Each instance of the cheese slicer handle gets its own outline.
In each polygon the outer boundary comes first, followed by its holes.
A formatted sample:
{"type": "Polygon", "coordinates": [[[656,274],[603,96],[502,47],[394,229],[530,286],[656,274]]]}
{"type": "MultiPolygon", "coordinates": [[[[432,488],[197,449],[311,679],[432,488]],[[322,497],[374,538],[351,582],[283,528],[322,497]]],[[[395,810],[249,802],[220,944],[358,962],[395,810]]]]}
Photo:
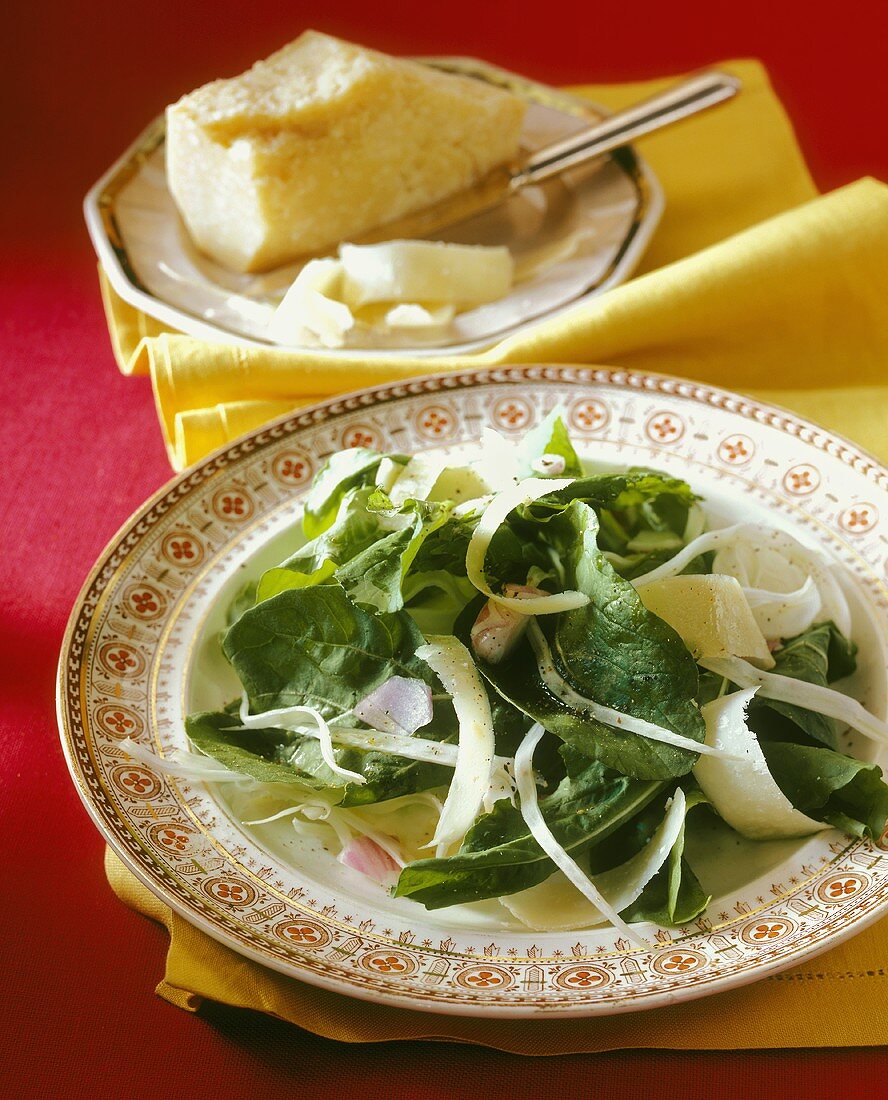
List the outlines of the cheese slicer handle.
{"type": "Polygon", "coordinates": [[[741,81],[724,73],[713,71],[699,74],[627,109],[620,111],[592,127],[567,136],[536,151],[512,176],[510,188],[516,190],[525,186],[542,182],[635,140],[725,101],[736,95],[741,89],[741,81]]]}

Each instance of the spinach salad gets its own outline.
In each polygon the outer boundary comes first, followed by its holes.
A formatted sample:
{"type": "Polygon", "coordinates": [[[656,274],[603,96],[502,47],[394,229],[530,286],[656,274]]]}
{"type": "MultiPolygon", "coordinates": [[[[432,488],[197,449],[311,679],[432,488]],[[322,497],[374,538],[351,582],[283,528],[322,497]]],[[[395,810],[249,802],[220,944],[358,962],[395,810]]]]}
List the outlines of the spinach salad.
{"type": "Polygon", "coordinates": [[[356,448],[335,454],[315,478],[300,519],[305,544],[237,598],[220,644],[243,689],[224,711],[188,715],[187,732],[193,750],[159,760],[131,741],[124,748],[177,776],[238,785],[249,825],[287,818],[299,835],[318,837],[347,867],[430,909],[496,898],[519,921],[537,930],[576,928],[609,922],[640,943],[639,922],[683,925],[705,909],[711,898],[686,857],[684,832],[691,815],[715,815],[746,838],[800,837],[830,827],[878,839],[888,821],[888,790],[879,767],[843,753],[840,738],[849,728],[884,744],[888,726],[834,686],[857,667],[848,601],[831,565],[782,530],[749,523],[708,530],[705,505],[687,482],[644,467],[604,474],[586,472],[560,419],[554,414],[517,446],[486,432],[479,461],[450,466],[440,454],[387,455],[356,448]]]}

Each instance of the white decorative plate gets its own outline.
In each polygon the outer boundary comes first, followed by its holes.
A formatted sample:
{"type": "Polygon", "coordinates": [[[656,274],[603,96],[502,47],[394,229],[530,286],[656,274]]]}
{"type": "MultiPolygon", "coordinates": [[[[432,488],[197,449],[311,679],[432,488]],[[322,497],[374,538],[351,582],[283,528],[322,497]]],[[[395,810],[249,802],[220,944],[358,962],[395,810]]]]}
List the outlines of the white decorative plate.
{"type": "MultiPolygon", "coordinates": [[[[250,835],[210,789],[166,778],[127,757],[118,745],[128,735],[163,754],[185,745],[184,712],[217,705],[229,689],[216,641],[224,599],[254,571],[277,559],[313,474],[330,453],[356,444],[398,451],[467,446],[487,424],[516,437],[559,404],[583,453],[606,464],[653,464],[689,480],[717,515],[760,517],[791,530],[845,568],[861,662],[850,689],[880,716],[886,712],[888,473],[872,459],[839,438],[788,413],[691,382],[623,371],[546,366],[434,377],[364,391],[278,421],[210,457],[160,490],[117,534],[95,566],[72,613],[59,666],[59,712],[63,743],[76,788],[103,835],[126,864],[151,890],[194,924],[244,955],[296,978],[359,997],[417,1009],[471,1015],[536,1016],[592,1015],[641,1009],[692,998],[758,979],[826,949],[888,912],[888,838],[875,845],[831,830],[803,840],[732,843],[731,859],[718,854],[716,829],[690,861],[715,900],[690,928],[650,930],[651,950],[636,949],[609,929],[539,934],[517,926],[496,901],[431,913],[408,899],[395,899],[321,850],[298,848],[293,830],[250,835]]],[[[873,744],[849,740],[851,752],[876,760],[873,744]]]]}
{"type": "MultiPolygon", "coordinates": [[[[500,301],[459,314],[448,328],[422,338],[415,333],[385,334],[368,331],[350,336],[352,348],[383,349],[405,354],[432,353],[443,348],[454,354],[483,348],[542,317],[560,312],[627,279],[641,256],[663,212],[663,195],[655,177],[630,147],[588,166],[575,169],[548,183],[523,190],[497,210],[474,218],[435,238],[466,243],[509,246],[517,264],[529,273],[500,301]]],[[[221,267],[194,249],[167,188],[164,161],[165,126],[162,117],[150,126],[86,195],[85,218],[96,252],[116,292],[130,304],[174,329],[208,341],[267,347],[266,329],[275,305],[300,269],[293,264],[264,274],[240,275],[221,267]]],[[[529,102],[521,146],[530,152],[601,119],[607,113],[581,99],[469,59],[435,59],[427,63],[509,88],[529,102]]]]}

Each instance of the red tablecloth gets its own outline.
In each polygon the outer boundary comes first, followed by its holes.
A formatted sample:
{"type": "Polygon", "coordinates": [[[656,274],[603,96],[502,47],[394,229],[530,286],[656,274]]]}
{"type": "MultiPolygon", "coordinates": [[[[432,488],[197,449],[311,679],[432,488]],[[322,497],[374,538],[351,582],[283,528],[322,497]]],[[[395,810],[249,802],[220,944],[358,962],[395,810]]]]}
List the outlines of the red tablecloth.
{"type": "Polygon", "coordinates": [[[0,1095],[59,1097],[340,1097],[352,1090],[368,1096],[549,1096],[698,1097],[885,1095],[886,1055],[881,1050],[708,1054],[634,1052],[534,1061],[466,1047],[400,1043],[377,1047],[344,1047],[252,1014],[213,1008],[191,1018],[151,994],[163,966],[166,933],[119,905],[103,879],[102,843],[68,781],[55,728],[53,674],[66,617],[89,566],[121,521],[169,476],[146,381],[119,378],[108,349],[91,254],[79,218],[79,198],[93,180],[164,103],[211,76],[240,69],[310,24],[400,52],[475,54],[553,82],[638,78],[693,67],[724,56],[757,55],[769,65],[822,187],[829,188],[866,172],[888,177],[888,158],[880,109],[884,65],[875,4],[857,3],[818,16],[811,6],[748,2],[719,16],[713,4],[584,5],[581,13],[526,3],[452,3],[405,10],[402,2],[273,4],[157,2],[125,16],[112,3],[42,5],[20,1],[4,14],[3,158],[0,191],[0,375],[2,511],[0,778],[0,968],[0,1095]]]}

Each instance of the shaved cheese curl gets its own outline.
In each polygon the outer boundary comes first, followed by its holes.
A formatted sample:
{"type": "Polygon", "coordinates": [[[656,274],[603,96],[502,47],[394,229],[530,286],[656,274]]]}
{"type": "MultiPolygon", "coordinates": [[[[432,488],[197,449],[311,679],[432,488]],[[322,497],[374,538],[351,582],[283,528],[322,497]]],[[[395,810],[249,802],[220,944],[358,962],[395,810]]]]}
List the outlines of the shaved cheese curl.
{"type": "Polygon", "coordinates": [[[819,590],[812,577],[807,574],[800,561],[793,562],[777,548],[758,546],[749,541],[739,541],[732,545],[718,550],[713,560],[713,572],[734,577],[742,584],[754,616],[765,636],[770,639],[795,637],[816,622],[821,610],[822,602],[819,590]]]}
{"type": "Polygon", "coordinates": [[[481,437],[479,445],[481,457],[472,463],[494,492],[512,489],[521,479],[521,464],[518,451],[514,444],[507,440],[495,429],[485,426],[481,431],[481,437]]]}
{"type": "Polygon", "coordinates": [[[746,712],[756,689],[726,695],[706,704],[701,709],[707,727],[707,743],[724,746],[734,753],[735,759],[729,763],[721,760],[701,759],[694,768],[694,776],[721,817],[740,834],[753,839],[807,836],[830,827],[825,823],[812,819],[795,808],[772,777],[757,738],[747,725],[746,712]]]}
{"type": "Polygon", "coordinates": [[[576,591],[569,591],[527,599],[519,599],[494,592],[487,582],[484,567],[487,551],[494,534],[515,508],[570,485],[574,479],[548,479],[528,478],[496,495],[485,509],[471,537],[466,556],[466,570],[468,578],[477,589],[500,605],[525,615],[551,614],[578,608],[589,603],[589,596],[576,591]]]}
{"type": "Polygon", "coordinates": [[[350,308],[336,297],[342,274],[341,262],[331,258],[310,260],[301,271],[276,309],[267,327],[268,338],[277,343],[290,344],[299,342],[300,332],[304,329],[316,336],[323,345],[329,347],[341,347],[345,342],[345,336],[354,326],[355,320],[350,308]]]}
{"type": "Polygon", "coordinates": [[[755,619],[766,638],[773,640],[796,637],[816,622],[822,603],[818,589],[812,578],[808,576],[800,587],[792,591],[784,592],[752,588],[743,589],[755,619]]]}
{"type": "Polygon", "coordinates": [[[673,628],[696,659],[707,657],[741,656],[764,668],[772,668],[775,663],[763,634],[750,606],[744,589],[735,577],[713,573],[676,576],[650,582],[637,589],[639,597],[646,608],[673,628]]]}
{"type": "Polygon", "coordinates": [[[401,506],[407,499],[426,500],[447,465],[447,459],[440,454],[428,453],[420,453],[413,456],[402,469],[400,474],[388,494],[394,505],[401,506]]]}
{"type": "Polygon", "coordinates": [[[776,551],[811,577],[817,587],[821,602],[822,619],[831,619],[845,636],[851,636],[851,618],[848,603],[835,577],[817,552],[810,550],[784,531],[755,524],[738,524],[733,526],[705,532],[694,539],[665,563],[632,581],[633,585],[638,588],[655,580],[677,575],[698,556],[707,552],[735,546],[739,543],[749,544],[753,549],[776,551]]]}

